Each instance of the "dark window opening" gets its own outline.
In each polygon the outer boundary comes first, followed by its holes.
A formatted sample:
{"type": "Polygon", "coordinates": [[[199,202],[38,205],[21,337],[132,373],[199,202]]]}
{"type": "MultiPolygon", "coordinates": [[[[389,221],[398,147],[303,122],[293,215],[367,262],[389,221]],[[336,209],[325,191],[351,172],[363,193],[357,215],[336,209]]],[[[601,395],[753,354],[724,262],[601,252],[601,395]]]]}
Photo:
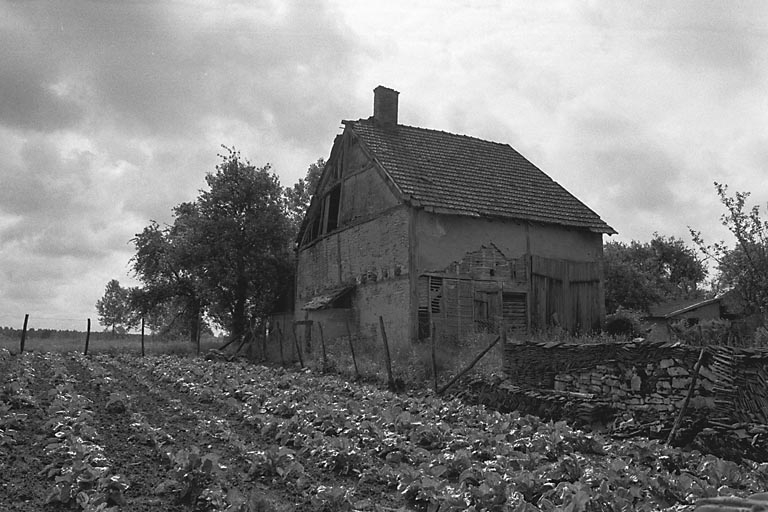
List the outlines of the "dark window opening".
{"type": "Polygon", "coordinates": [[[352,307],[352,297],[350,292],[346,292],[332,302],[331,307],[334,308],[348,309],[352,307]]]}
{"type": "Polygon", "coordinates": [[[320,217],[321,216],[317,215],[312,219],[312,222],[310,230],[310,241],[316,239],[319,234],[320,228],[320,217]]]}
{"type": "Polygon", "coordinates": [[[325,201],[327,202],[327,219],[325,232],[329,232],[334,230],[338,227],[340,204],[340,199],[341,187],[338,186],[333,189],[330,192],[326,197],[325,201]]]}
{"type": "Polygon", "coordinates": [[[419,307],[418,314],[418,340],[424,340],[429,338],[431,333],[430,319],[430,315],[428,310],[419,307]]]}

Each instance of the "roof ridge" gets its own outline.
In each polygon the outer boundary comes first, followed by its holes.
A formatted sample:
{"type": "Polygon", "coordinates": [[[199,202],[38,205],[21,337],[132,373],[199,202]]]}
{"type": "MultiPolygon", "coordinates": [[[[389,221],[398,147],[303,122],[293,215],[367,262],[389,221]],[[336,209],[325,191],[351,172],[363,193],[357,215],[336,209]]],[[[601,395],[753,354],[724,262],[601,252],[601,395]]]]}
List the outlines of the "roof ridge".
{"type": "MultiPolygon", "coordinates": [[[[403,124],[397,124],[396,127],[400,128],[400,127],[414,130],[430,132],[464,138],[483,142],[507,147],[517,152],[509,143],[500,142],[469,135],[451,132],[443,130],[414,126],[403,124]]],[[[368,122],[375,123],[373,117],[361,118],[357,120],[342,120],[342,123],[346,125],[348,123],[368,122]]]]}

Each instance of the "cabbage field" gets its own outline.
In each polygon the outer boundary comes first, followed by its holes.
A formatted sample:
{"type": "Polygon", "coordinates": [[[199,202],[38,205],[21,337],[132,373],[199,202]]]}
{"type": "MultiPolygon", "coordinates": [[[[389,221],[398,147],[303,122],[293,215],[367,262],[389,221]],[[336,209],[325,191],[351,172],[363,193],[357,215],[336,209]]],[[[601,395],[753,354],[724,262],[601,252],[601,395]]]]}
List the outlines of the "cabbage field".
{"type": "Polygon", "coordinates": [[[576,430],[561,422],[549,422],[515,413],[503,414],[453,399],[436,398],[429,390],[397,394],[366,384],[348,382],[338,376],[248,363],[174,356],[92,355],[27,352],[14,356],[0,349],[0,510],[171,511],[547,511],[692,510],[699,499],[720,496],[746,496],[768,489],[768,464],[730,462],[714,456],[680,450],[646,438],[617,440],[576,430]]]}

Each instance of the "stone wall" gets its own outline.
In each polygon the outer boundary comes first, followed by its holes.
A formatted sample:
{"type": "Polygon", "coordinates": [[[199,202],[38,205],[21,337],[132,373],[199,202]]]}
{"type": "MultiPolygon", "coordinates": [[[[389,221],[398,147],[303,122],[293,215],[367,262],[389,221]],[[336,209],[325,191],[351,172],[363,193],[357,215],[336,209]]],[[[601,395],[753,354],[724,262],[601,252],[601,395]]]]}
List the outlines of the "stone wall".
{"type": "MultiPolygon", "coordinates": [[[[511,383],[525,389],[540,389],[606,405],[614,411],[617,417],[669,420],[677,415],[691,385],[693,371],[702,347],[659,342],[595,344],[539,343],[523,343],[509,342],[505,348],[504,370],[511,383]]],[[[740,349],[732,347],[708,346],[705,353],[689,407],[691,415],[729,423],[736,421],[759,423],[768,423],[768,376],[765,370],[768,365],[768,352],[764,349],[740,349]]]]}

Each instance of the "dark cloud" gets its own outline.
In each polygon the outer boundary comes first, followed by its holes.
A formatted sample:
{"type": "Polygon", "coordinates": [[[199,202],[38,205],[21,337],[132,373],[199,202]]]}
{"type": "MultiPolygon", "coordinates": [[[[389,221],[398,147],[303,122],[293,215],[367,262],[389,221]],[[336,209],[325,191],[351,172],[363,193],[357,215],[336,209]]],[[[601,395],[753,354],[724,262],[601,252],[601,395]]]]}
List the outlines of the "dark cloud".
{"type": "MultiPolygon", "coordinates": [[[[326,154],[354,84],[350,82],[361,48],[333,10],[324,2],[280,2],[268,3],[106,2],[74,1],[64,3],[28,2],[0,3],[0,181],[0,266],[3,270],[3,301],[66,293],[61,287],[84,288],[77,274],[95,268],[86,281],[124,277],[131,251],[130,239],[152,219],[170,223],[173,205],[193,199],[218,160],[221,144],[235,145],[259,166],[284,154],[283,162],[300,167],[275,170],[302,176],[308,163],[326,154]]],[[[80,299],[79,307],[92,310],[95,299],[80,299]]],[[[103,290],[103,282],[96,283],[97,297],[103,290]]]]}
{"type": "Polygon", "coordinates": [[[296,139],[307,124],[324,122],[330,116],[337,117],[345,98],[344,91],[354,59],[355,46],[343,30],[333,12],[320,3],[313,3],[310,8],[299,2],[276,3],[270,8],[238,17],[238,8],[216,3],[209,5],[121,2],[101,4],[97,10],[91,2],[73,2],[66,4],[17,4],[14,9],[25,19],[37,44],[46,46],[67,71],[64,77],[44,66],[30,79],[36,87],[40,82],[63,83],[71,94],[89,106],[92,123],[121,126],[126,133],[179,136],[206,129],[205,123],[218,116],[239,119],[250,124],[278,131],[285,138],[296,139]]]}
{"type": "MultiPolygon", "coordinates": [[[[52,58],[52,53],[44,42],[35,37],[40,34],[28,31],[28,27],[23,22],[12,27],[0,27],[0,68],[2,72],[0,79],[0,124],[13,128],[44,131],[48,131],[67,127],[77,122],[82,116],[82,110],[76,103],[61,94],[61,90],[56,91],[61,71],[59,62],[52,58]]],[[[9,7],[0,7],[0,16],[9,14],[3,11],[9,7]]]]}

